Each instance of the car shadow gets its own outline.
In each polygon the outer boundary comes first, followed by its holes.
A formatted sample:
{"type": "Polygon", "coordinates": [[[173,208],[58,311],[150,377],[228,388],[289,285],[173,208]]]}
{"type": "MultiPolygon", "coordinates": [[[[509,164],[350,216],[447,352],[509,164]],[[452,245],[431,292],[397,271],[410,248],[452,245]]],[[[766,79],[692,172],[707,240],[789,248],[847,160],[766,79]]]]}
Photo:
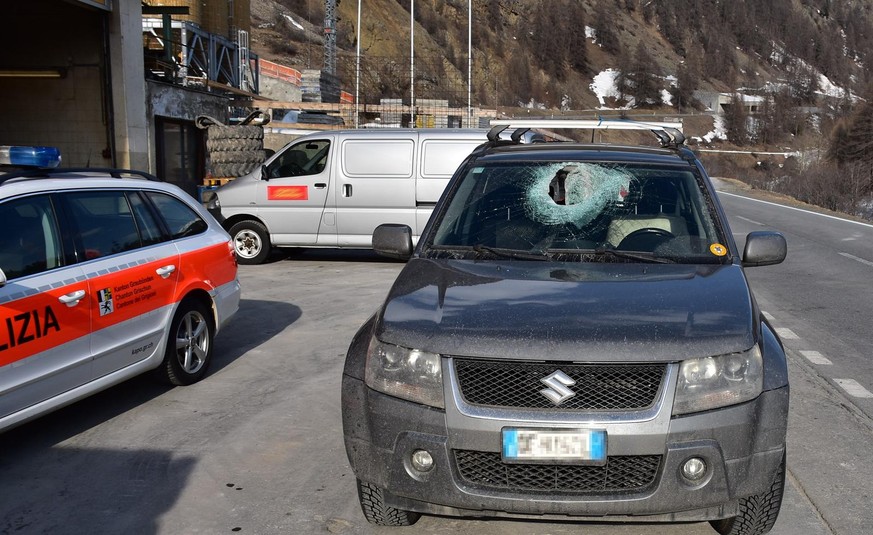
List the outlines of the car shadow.
{"type": "MultiPolygon", "coordinates": [[[[146,372],[138,376],[19,426],[0,433],[0,458],[25,454],[29,451],[40,451],[55,445],[141,405],[148,402],[173,388],[156,380],[152,373],[146,372]]],[[[208,382],[213,374],[227,366],[253,348],[269,340],[301,317],[301,309],[294,305],[276,301],[263,301],[242,299],[237,313],[214,339],[215,349],[209,370],[203,381],[208,382]]]]}
{"type": "Polygon", "coordinates": [[[318,261],[351,262],[394,263],[403,263],[403,261],[382,256],[369,249],[349,249],[286,248],[273,251],[268,259],[269,264],[284,261],[318,261]]]}
{"type": "Polygon", "coordinates": [[[297,321],[302,316],[302,310],[295,305],[280,301],[270,301],[242,299],[237,313],[225,327],[219,332],[214,341],[215,351],[209,373],[212,374],[222,369],[252,349],[266,342],[297,321]]]}
{"type": "Polygon", "coordinates": [[[54,452],[28,452],[24,455],[0,457],[0,468],[4,482],[0,494],[0,533],[24,532],[39,533],[135,533],[147,535],[159,533],[161,517],[173,507],[188,484],[197,462],[194,455],[152,448],[134,449],[71,448],[67,447],[54,452]]]}

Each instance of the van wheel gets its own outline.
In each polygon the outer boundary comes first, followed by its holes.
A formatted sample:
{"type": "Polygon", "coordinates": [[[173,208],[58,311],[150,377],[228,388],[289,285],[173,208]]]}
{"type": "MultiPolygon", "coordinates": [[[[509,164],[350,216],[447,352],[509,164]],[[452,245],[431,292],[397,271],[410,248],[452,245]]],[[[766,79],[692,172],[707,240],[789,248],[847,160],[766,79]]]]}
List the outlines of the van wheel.
{"type": "Polygon", "coordinates": [[[420,517],[420,513],[402,510],[386,505],[384,502],[383,490],[376,486],[357,479],[358,494],[361,507],[365,517],[370,523],[383,526],[409,526],[415,524],[420,517]]]}
{"type": "Polygon", "coordinates": [[[182,303],[176,313],[171,324],[164,360],[158,371],[161,379],[170,384],[180,386],[193,384],[203,378],[211,361],[214,332],[214,328],[211,314],[202,303],[188,300],[182,303]]]}
{"type": "Polygon", "coordinates": [[[782,462],[768,491],[739,500],[739,506],[738,515],[734,517],[710,522],[713,528],[722,535],[760,535],[768,533],[774,525],[780,511],[784,489],[786,462],[785,454],[783,454],[782,462]]]}
{"type": "Polygon", "coordinates": [[[271,250],[269,235],[265,226],[259,222],[251,220],[245,220],[232,225],[229,232],[232,237],[237,260],[239,264],[249,265],[260,264],[264,262],[269,255],[271,250]]]}

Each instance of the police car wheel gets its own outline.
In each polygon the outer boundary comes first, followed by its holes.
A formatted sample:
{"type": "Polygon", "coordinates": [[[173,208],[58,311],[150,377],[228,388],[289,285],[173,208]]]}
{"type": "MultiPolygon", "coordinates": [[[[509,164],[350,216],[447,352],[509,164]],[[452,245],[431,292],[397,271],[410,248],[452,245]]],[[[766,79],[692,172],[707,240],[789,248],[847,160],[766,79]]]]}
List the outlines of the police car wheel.
{"type": "Polygon", "coordinates": [[[159,370],[161,378],[171,384],[180,386],[193,384],[203,378],[211,360],[214,328],[210,313],[204,305],[195,301],[185,301],[180,306],[172,322],[163,363],[159,370]]]}
{"type": "Polygon", "coordinates": [[[259,222],[250,220],[245,220],[232,225],[229,232],[233,239],[234,247],[237,258],[238,264],[250,265],[259,264],[264,262],[270,254],[271,247],[268,232],[265,226],[259,222]]]}

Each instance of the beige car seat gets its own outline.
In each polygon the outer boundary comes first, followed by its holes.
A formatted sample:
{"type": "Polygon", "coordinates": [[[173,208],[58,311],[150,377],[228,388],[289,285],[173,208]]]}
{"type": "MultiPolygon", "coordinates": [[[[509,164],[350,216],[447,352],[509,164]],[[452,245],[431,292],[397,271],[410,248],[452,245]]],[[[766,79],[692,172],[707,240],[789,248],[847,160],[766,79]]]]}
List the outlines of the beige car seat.
{"type": "Polygon", "coordinates": [[[655,228],[667,231],[676,236],[688,235],[687,226],[685,220],[679,213],[679,192],[671,182],[663,179],[652,179],[641,186],[638,200],[631,213],[613,219],[607,231],[606,241],[614,247],[618,247],[622,240],[633,232],[645,228],[655,228]]]}

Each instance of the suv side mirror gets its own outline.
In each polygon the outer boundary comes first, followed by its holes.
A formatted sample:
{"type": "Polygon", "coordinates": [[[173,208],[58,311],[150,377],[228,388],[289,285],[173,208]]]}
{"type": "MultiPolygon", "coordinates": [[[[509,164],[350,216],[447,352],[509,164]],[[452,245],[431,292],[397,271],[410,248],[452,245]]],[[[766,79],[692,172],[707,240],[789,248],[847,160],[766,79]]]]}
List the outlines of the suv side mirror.
{"type": "Polygon", "coordinates": [[[771,265],[781,263],[786,258],[787,252],[787,244],[783,235],[779,232],[767,231],[757,231],[748,234],[744,249],[742,263],[744,267],[750,267],[771,265]]]}
{"type": "Polygon", "coordinates": [[[412,241],[412,231],[409,226],[401,224],[382,224],[375,228],[372,238],[373,249],[377,254],[388,257],[403,260],[408,260],[412,255],[413,248],[412,241]]]}

